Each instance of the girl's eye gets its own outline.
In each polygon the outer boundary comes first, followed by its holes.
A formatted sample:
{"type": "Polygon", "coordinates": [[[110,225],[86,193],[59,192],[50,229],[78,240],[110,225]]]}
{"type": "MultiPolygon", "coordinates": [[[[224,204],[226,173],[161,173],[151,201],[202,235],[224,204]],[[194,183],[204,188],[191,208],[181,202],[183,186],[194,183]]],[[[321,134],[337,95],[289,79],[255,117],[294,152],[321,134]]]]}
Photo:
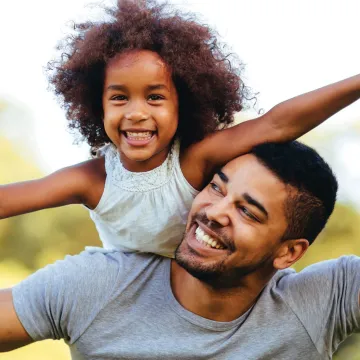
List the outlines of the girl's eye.
{"type": "Polygon", "coordinates": [[[127,99],[128,98],[124,95],[115,95],[111,97],[111,100],[122,101],[126,101],[127,99]]]}
{"type": "Polygon", "coordinates": [[[149,95],[148,99],[152,101],[163,100],[164,98],[163,96],[155,94],[151,94],[153,95],[149,95]]]}
{"type": "Polygon", "coordinates": [[[210,182],[210,187],[215,191],[221,194],[221,191],[219,187],[216,183],[212,182],[210,182]]]}
{"type": "Polygon", "coordinates": [[[248,210],[246,207],[240,207],[240,211],[241,211],[249,218],[258,222],[260,221],[249,211],[248,210]]]}

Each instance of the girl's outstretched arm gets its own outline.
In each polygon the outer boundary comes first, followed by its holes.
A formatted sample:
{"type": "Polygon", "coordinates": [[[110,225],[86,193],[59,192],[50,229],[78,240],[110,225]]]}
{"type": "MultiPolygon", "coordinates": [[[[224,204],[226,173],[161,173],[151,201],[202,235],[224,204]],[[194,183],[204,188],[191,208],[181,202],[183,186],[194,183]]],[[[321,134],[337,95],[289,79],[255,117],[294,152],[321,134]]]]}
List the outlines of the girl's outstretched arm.
{"type": "Polygon", "coordinates": [[[46,177],[35,180],[5,185],[0,185],[0,219],[2,219],[43,209],[61,206],[71,204],[83,204],[91,208],[95,208],[99,201],[103,191],[106,175],[105,176],[104,160],[99,158],[69,167],[60,170],[46,177]]]}
{"type": "Polygon", "coordinates": [[[266,142],[284,142],[296,139],[320,124],[331,116],[360,98],[360,74],[347,79],[301,95],[278,104],[267,113],[256,119],[244,122],[225,130],[215,132],[202,141],[191,146],[182,155],[181,163],[183,172],[188,181],[196,188],[201,188],[209,175],[217,167],[238,156],[248,152],[256,145],[266,142]]]}

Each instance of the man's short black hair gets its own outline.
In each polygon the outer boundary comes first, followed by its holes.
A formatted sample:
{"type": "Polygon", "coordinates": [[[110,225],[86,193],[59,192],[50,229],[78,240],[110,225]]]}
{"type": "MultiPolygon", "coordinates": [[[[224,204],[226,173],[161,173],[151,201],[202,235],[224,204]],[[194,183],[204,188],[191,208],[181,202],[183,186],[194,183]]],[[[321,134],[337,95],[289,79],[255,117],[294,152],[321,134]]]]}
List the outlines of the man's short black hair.
{"type": "Polygon", "coordinates": [[[284,184],[289,186],[289,195],[284,208],[286,217],[288,222],[288,227],[283,238],[285,240],[303,238],[308,240],[310,244],[312,243],[325,226],[334,208],[338,186],[336,178],[329,166],[315,150],[297,141],[278,144],[268,143],[257,146],[253,148],[252,153],[262,164],[276,175],[284,184]]]}

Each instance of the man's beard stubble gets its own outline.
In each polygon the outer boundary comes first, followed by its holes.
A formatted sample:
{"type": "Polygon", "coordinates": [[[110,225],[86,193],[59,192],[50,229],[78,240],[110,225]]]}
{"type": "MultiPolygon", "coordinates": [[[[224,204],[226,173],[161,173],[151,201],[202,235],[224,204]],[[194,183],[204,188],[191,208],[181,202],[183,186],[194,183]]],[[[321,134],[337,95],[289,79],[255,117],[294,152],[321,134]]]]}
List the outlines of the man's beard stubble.
{"type": "Polygon", "coordinates": [[[268,255],[259,262],[255,264],[245,264],[238,266],[229,268],[226,263],[229,256],[237,250],[232,240],[225,235],[221,226],[212,221],[209,221],[204,213],[198,213],[193,216],[191,220],[191,225],[188,231],[184,233],[183,239],[177,248],[175,254],[175,261],[191,275],[196,278],[214,288],[233,288],[241,285],[244,277],[266,266],[269,261],[268,255]],[[201,263],[201,257],[187,246],[186,239],[196,220],[205,225],[215,233],[219,235],[219,238],[223,240],[229,251],[227,256],[215,263],[208,265],[201,263]]]}

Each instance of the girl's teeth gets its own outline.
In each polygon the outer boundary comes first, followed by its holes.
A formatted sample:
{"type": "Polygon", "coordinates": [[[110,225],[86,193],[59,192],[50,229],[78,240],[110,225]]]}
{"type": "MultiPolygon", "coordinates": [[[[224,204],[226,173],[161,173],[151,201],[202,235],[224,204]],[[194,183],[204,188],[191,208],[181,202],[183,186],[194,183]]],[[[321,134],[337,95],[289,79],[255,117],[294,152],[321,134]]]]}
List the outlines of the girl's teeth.
{"type": "Polygon", "coordinates": [[[126,132],[127,137],[133,140],[147,140],[151,138],[152,136],[152,132],[150,131],[146,131],[148,132],[126,132]]]}
{"type": "Polygon", "coordinates": [[[219,249],[223,249],[223,247],[214,239],[209,236],[210,235],[205,234],[203,230],[199,227],[198,226],[195,232],[195,236],[198,241],[208,247],[219,249]]]}

